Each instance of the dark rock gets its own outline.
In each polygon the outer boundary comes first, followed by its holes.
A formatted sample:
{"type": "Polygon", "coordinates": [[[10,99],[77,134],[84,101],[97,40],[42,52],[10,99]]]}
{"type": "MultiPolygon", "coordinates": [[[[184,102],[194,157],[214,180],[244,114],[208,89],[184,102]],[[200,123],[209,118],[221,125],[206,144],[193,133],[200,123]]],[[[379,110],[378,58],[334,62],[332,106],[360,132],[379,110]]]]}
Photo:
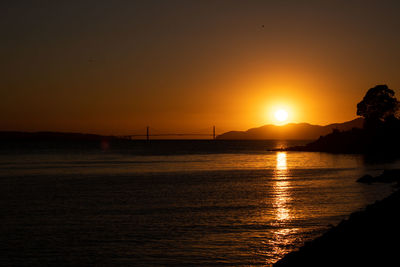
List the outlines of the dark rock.
{"type": "Polygon", "coordinates": [[[394,169],[390,170],[384,170],[384,172],[379,176],[376,179],[377,182],[387,183],[398,182],[400,181],[400,169],[394,169]]]}
{"type": "Polygon", "coordinates": [[[368,175],[365,175],[358,179],[357,182],[361,183],[365,183],[370,184],[373,182],[374,182],[375,178],[373,176],[366,174],[368,175]]]}
{"type": "Polygon", "coordinates": [[[357,180],[357,182],[370,184],[373,183],[377,182],[382,183],[393,183],[397,182],[399,185],[400,181],[400,169],[393,169],[391,170],[384,170],[384,172],[380,175],[376,177],[369,175],[368,174],[361,177],[357,180]]]}

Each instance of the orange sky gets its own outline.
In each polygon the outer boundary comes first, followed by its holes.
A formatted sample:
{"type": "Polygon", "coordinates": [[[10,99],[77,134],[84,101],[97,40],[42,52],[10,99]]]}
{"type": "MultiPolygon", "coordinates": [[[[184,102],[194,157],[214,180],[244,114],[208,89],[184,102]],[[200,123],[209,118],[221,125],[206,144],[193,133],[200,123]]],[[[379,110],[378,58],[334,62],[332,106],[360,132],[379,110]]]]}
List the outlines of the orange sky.
{"type": "Polygon", "coordinates": [[[355,119],[356,106],[368,89],[378,84],[386,84],[398,94],[400,86],[400,34],[399,2],[392,1],[308,1],[306,5],[293,1],[146,1],[131,3],[124,1],[87,1],[83,3],[59,2],[58,3],[9,2],[0,4],[0,28],[2,33],[0,71],[0,130],[38,131],[43,130],[85,132],[108,134],[130,134],[148,125],[158,129],[187,132],[216,125],[218,133],[230,130],[242,130],[276,122],[272,116],[276,107],[284,107],[289,111],[289,122],[307,122],[315,124],[327,124],[355,119]]]}

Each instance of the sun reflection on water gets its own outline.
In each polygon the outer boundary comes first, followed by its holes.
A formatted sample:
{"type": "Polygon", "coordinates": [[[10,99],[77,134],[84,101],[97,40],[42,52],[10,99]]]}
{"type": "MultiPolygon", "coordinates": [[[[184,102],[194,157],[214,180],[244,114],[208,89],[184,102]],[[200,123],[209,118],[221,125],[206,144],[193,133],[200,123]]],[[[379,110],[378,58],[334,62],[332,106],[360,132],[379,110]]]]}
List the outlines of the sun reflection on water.
{"type": "Polygon", "coordinates": [[[286,171],[287,169],[286,152],[278,152],[277,155],[276,166],[276,170],[279,171],[286,171]]]}
{"type": "Polygon", "coordinates": [[[276,168],[274,174],[275,178],[275,182],[273,187],[274,193],[273,191],[274,197],[273,203],[275,219],[279,222],[285,221],[290,219],[290,215],[289,210],[287,206],[291,198],[290,194],[288,189],[289,189],[288,173],[286,157],[286,152],[278,152],[276,156],[276,168]]]}
{"type": "Polygon", "coordinates": [[[287,164],[287,152],[277,152],[276,157],[276,164],[274,172],[273,197],[272,203],[273,209],[273,219],[272,226],[276,229],[273,234],[270,244],[272,248],[272,253],[279,256],[279,258],[290,251],[294,241],[293,234],[297,232],[297,229],[290,226],[293,219],[293,213],[290,207],[290,202],[292,201],[291,188],[291,183],[289,177],[289,170],[287,164]]]}

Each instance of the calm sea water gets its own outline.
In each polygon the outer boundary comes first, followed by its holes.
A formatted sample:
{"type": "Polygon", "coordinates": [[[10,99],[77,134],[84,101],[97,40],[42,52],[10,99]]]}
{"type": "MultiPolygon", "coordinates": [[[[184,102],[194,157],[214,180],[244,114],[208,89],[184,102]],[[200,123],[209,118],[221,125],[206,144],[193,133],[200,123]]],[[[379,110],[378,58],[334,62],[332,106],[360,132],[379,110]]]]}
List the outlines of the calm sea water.
{"type": "Polygon", "coordinates": [[[72,150],[0,151],[0,206],[1,212],[0,243],[0,265],[30,266],[57,265],[94,265],[99,266],[122,265],[126,266],[139,265],[265,265],[273,263],[306,241],[319,235],[351,213],[388,195],[394,189],[389,185],[363,185],[354,181],[365,173],[376,174],[385,168],[392,168],[400,165],[398,161],[386,163],[369,163],[361,155],[337,155],[322,153],[296,152],[270,152],[266,149],[299,144],[303,142],[265,141],[153,141],[149,143],[137,142],[125,149],[91,150],[72,150]]]}

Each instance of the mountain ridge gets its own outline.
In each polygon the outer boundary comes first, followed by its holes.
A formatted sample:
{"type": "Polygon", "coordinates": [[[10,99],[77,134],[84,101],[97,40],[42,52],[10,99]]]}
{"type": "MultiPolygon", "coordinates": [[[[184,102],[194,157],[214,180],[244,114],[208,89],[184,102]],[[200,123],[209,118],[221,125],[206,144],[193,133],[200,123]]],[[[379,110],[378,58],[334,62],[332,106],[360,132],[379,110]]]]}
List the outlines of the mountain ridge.
{"type": "Polygon", "coordinates": [[[306,123],[290,123],[283,125],[271,125],[271,124],[249,129],[246,131],[230,131],[217,136],[216,139],[223,140],[260,140],[275,139],[298,140],[311,140],[319,138],[321,136],[329,134],[335,129],[341,131],[345,131],[354,128],[363,128],[364,119],[360,118],[357,118],[350,121],[339,123],[334,123],[323,126],[306,123]]]}

